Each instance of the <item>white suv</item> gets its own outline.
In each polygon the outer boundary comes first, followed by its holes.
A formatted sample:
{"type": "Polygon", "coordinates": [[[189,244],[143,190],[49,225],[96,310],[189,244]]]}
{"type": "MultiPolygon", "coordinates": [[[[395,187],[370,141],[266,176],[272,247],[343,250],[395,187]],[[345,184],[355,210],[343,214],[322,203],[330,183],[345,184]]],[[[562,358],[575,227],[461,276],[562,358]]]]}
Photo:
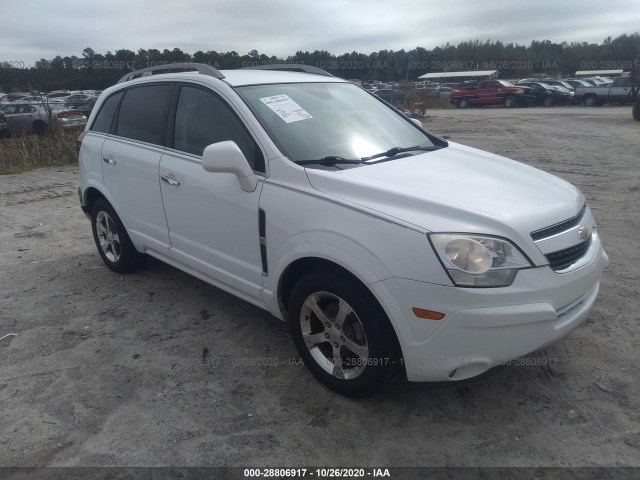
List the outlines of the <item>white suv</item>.
{"type": "Polygon", "coordinates": [[[601,273],[609,262],[582,192],[559,178],[514,161],[438,138],[380,99],[350,83],[308,66],[220,71],[201,64],[158,66],[132,73],[102,93],[78,142],[81,179],[79,194],[83,210],[91,219],[95,242],[106,265],[118,273],[133,270],[149,254],[289,321],[296,348],[310,371],[327,386],[345,395],[361,396],[403,373],[410,381],[453,381],[473,377],[493,367],[558,340],[585,321],[597,295],[601,273]],[[167,73],[167,68],[198,71],[167,73]]]}

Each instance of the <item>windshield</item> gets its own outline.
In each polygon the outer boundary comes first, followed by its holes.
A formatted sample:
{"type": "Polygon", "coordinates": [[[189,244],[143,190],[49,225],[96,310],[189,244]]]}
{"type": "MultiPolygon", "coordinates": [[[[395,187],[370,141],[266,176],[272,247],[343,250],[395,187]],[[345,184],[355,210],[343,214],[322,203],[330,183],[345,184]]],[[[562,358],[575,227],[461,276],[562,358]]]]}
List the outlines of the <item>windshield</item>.
{"type": "Polygon", "coordinates": [[[313,160],[328,157],[340,157],[344,159],[359,159],[398,147],[430,147],[435,145],[426,134],[388,106],[356,86],[348,83],[295,83],[246,86],[236,88],[238,92],[284,155],[295,162],[313,160]]]}

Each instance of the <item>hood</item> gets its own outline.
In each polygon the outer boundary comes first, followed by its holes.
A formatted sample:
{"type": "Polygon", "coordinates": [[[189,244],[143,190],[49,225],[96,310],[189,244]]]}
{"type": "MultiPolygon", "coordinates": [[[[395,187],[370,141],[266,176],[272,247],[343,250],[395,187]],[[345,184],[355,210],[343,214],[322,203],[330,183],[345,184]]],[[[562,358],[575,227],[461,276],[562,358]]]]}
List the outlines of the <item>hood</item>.
{"type": "Polygon", "coordinates": [[[484,233],[505,236],[514,240],[527,238],[531,244],[530,232],[565,220],[577,214],[585,201],[582,192],[564,180],[519,162],[451,142],[447,148],[371,165],[348,169],[338,172],[307,168],[307,177],[314,188],[324,193],[394,217],[429,231],[484,233]]]}

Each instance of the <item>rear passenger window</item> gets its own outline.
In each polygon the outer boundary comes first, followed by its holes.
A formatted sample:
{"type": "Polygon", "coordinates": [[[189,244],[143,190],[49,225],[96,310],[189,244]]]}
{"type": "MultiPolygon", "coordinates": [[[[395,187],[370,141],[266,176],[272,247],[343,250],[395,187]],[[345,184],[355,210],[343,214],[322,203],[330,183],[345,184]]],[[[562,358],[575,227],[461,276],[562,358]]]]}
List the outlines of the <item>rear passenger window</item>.
{"type": "Polygon", "coordinates": [[[161,138],[164,112],[170,89],[170,85],[151,85],[133,88],[126,91],[119,113],[116,134],[123,137],[155,144],[162,144],[161,138]]]}
{"type": "Polygon", "coordinates": [[[202,155],[204,148],[210,144],[228,140],[234,141],[239,147],[254,170],[264,171],[264,162],[262,154],[253,139],[235,115],[224,101],[215,95],[198,88],[182,86],[180,93],[176,113],[174,133],[174,148],[186,152],[197,155],[202,155]]]}
{"type": "Polygon", "coordinates": [[[91,130],[104,133],[109,133],[117,106],[123,94],[122,91],[109,97],[103,104],[94,122],[91,130]]]}

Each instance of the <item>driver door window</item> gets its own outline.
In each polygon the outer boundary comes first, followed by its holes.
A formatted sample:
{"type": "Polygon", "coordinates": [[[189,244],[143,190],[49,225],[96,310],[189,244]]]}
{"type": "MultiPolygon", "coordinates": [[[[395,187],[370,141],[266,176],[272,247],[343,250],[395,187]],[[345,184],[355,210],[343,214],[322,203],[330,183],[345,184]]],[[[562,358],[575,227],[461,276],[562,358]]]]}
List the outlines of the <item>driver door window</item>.
{"type": "Polygon", "coordinates": [[[174,149],[201,156],[206,146],[222,141],[231,140],[237,144],[254,170],[264,171],[264,160],[261,152],[253,139],[237,117],[221,98],[198,87],[183,86],[181,89],[176,110],[173,145],[174,149]]]}

